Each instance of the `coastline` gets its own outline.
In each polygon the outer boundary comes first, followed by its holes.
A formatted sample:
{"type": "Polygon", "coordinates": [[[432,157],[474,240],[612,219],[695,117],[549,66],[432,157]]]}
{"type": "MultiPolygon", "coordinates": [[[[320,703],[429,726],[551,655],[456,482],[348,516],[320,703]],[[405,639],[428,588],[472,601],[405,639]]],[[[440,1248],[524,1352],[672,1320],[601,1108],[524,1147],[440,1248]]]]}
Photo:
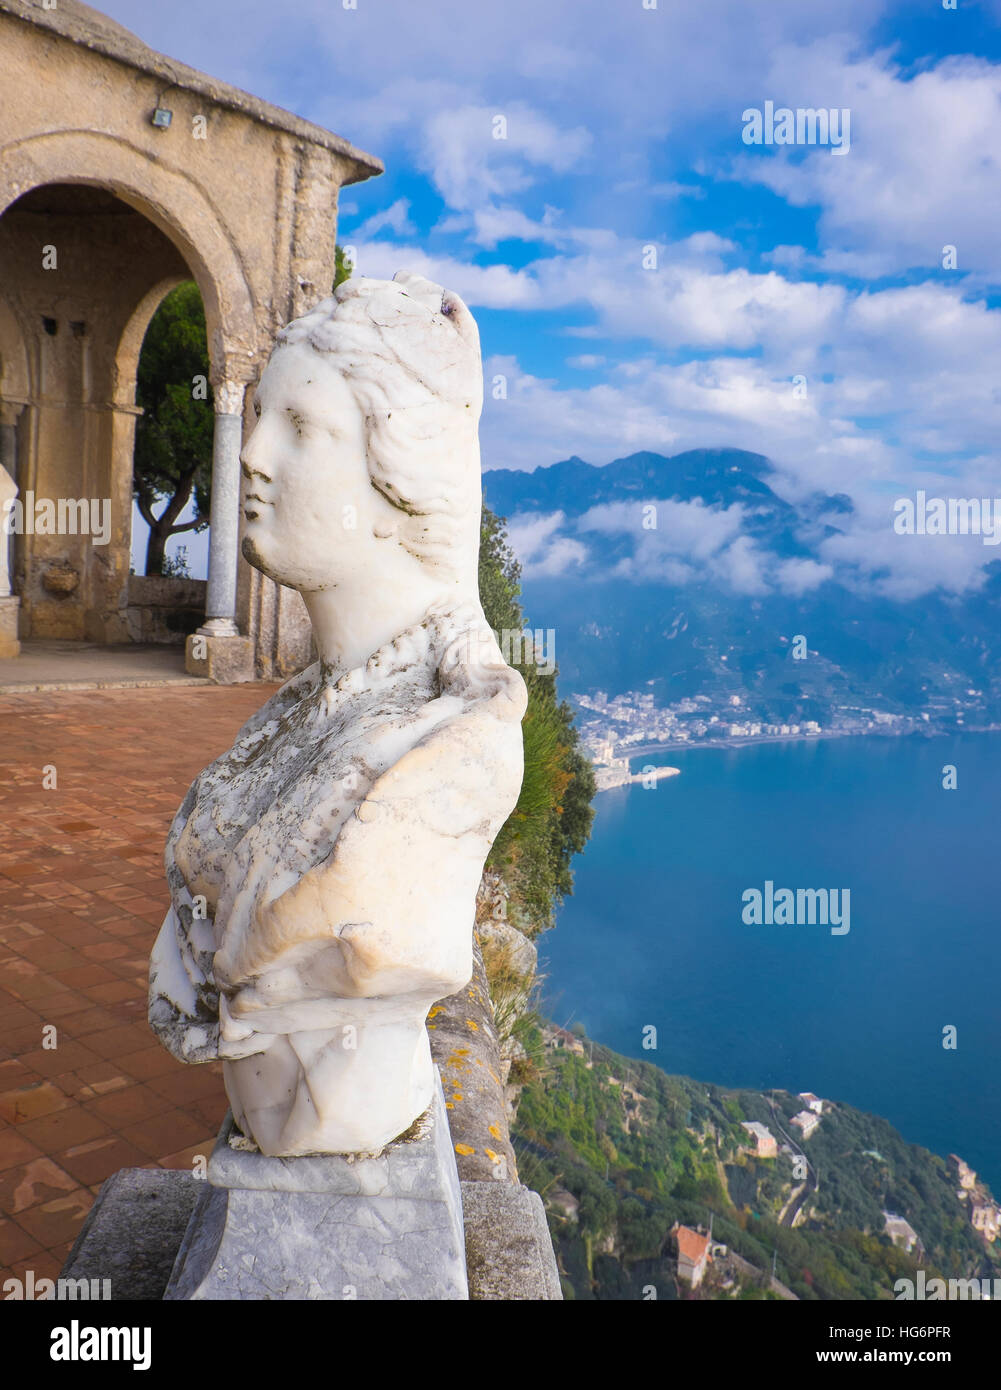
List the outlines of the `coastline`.
{"type": "Polygon", "coordinates": [[[621,755],[631,761],[637,757],[660,753],[675,753],[703,748],[737,749],[765,744],[818,742],[828,740],[875,738],[882,739],[902,739],[916,737],[928,739],[1001,732],[1001,724],[977,728],[912,730],[902,733],[871,731],[824,731],[818,734],[801,735],[765,735],[640,744],[621,755]]]}

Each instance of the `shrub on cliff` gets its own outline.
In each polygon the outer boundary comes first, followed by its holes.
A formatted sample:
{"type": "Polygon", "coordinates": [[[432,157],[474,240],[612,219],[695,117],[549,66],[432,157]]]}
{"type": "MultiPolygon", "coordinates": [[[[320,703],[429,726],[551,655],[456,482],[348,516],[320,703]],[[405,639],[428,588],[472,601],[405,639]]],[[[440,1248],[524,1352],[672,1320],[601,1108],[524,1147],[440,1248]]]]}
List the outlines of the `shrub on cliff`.
{"type": "MultiPolygon", "coordinates": [[[[512,921],[531,936],[552,925],[554,909],[562,898],[572,892],[573,880],[569,862],[586,846],[593,817],[594,773],[581,748],[570,705],[557,697],[556,670],[546,671],[516,642],[510,663],[523,674],[528,692],[528,707],[523,724],[525,775],[518,803],[497,837],[487,864],[501,872],[511,892],[512,921]]],[[[488,623],[497,634],[522,634],[527,623],[520,601],[520,566],[508,543],[503,521],[483,506],[479,568],[480,597],[488,623]]]]}

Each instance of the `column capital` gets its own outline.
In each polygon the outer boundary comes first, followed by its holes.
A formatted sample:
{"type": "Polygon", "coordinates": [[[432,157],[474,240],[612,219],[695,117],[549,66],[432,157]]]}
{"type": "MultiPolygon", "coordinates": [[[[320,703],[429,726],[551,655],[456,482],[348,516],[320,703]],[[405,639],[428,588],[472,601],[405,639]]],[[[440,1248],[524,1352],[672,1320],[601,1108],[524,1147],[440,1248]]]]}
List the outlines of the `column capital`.
{"type": "Polygon", "coordinates": [[[213,389],[214,407],[217,414],[242,416],[244,405],[244,397],[249,383],[226,380],[213,383],[213,389]]]}

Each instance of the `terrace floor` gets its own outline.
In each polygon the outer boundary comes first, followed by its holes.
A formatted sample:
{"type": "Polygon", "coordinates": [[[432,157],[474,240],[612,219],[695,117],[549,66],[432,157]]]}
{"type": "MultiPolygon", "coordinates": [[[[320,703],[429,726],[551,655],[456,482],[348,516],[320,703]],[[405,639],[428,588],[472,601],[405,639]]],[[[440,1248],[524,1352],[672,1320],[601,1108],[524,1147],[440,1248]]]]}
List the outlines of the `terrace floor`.
{"type": "Polygon", "coordinates": [[[0,658],[0,694],[25,692],[31,690],[61,690],[153,686],[169,683],[192,686],[210,684],[205,678],[189,676],[186,671],[184,647],[179,645],[121,644],[111,646],[79,641],[48,639],[31,639],[22,642],[19,656],[12,658],[0,658]]]}
{"type": "Polygon", "coordinates": [[[147,958],[168,906],[162,856],[168,826],[194,775],[230,745],[237,729],[273,692],[275,685],[252,684],[232,687],[167,685],[150,688],[0,693],[0,1279],[33,1270],[37,1278],[56,1276],[104,1179],[121,1167],[190,1168],[195,1154],[208,1154],[226,1108],[219,1063],[190,1068],[176,1062],[157,1042],[146,1021],[147,958]]]}

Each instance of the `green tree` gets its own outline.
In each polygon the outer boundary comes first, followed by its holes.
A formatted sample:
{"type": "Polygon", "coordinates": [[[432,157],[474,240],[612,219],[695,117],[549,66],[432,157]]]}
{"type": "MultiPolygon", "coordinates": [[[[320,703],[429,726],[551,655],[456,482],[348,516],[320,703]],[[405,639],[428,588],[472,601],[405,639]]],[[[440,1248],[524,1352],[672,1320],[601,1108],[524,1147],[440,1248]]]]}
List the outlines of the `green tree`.
{"type": "MultiPolygon", "coordinates": [[[[556,903],[572,891],[571,859],[587,844],[593,817],[594,775],[590,762],[581,750],[571,707],[557,696],[556,672],[546,672],[531,660],[512,660],[528,686],[528,705],[523,725],[525,772],[518,804],[497,836],[488,863],[504,873],[512,893],[512,904],[525,912],[521,926],[533,934],[551,925],[556,903]]],[[[520,601],[521,570],[507,539],[504,522],[484,505],[482,514],[479,571],[480,598],[489,624],[496,633],[520,634],[527,625],[520,601]]],[[[521,642],[515,648],[524,657],[521,642]]]]}
{"type": "Polygon", "coordinates": [[[212,454],[214,423],[204,311],[196,283],[187,281],[170,292],[153,316],[144,339],[137,375],[137,404],[144,410],[137,423],[134,457],[133,492],[139,511],[150,529],[145,566],[146,575],[163,573],[165,545],[169,537],[178,533],[203,530],[209,523],[212,454]],[[193,496],[196,504],[195,518],[185,522],[178,521],[193,496]],[[160,502],[166,502],[158,516],[153,509],[160,502]]]}
{"type": "Polygon", "coordinates": [[[353,262],[346,258],[342,247],[338,244],[335,248],[335,274],[332,291],[336,289],[339,285],[351,277],[353,268],[353,262]]]}

